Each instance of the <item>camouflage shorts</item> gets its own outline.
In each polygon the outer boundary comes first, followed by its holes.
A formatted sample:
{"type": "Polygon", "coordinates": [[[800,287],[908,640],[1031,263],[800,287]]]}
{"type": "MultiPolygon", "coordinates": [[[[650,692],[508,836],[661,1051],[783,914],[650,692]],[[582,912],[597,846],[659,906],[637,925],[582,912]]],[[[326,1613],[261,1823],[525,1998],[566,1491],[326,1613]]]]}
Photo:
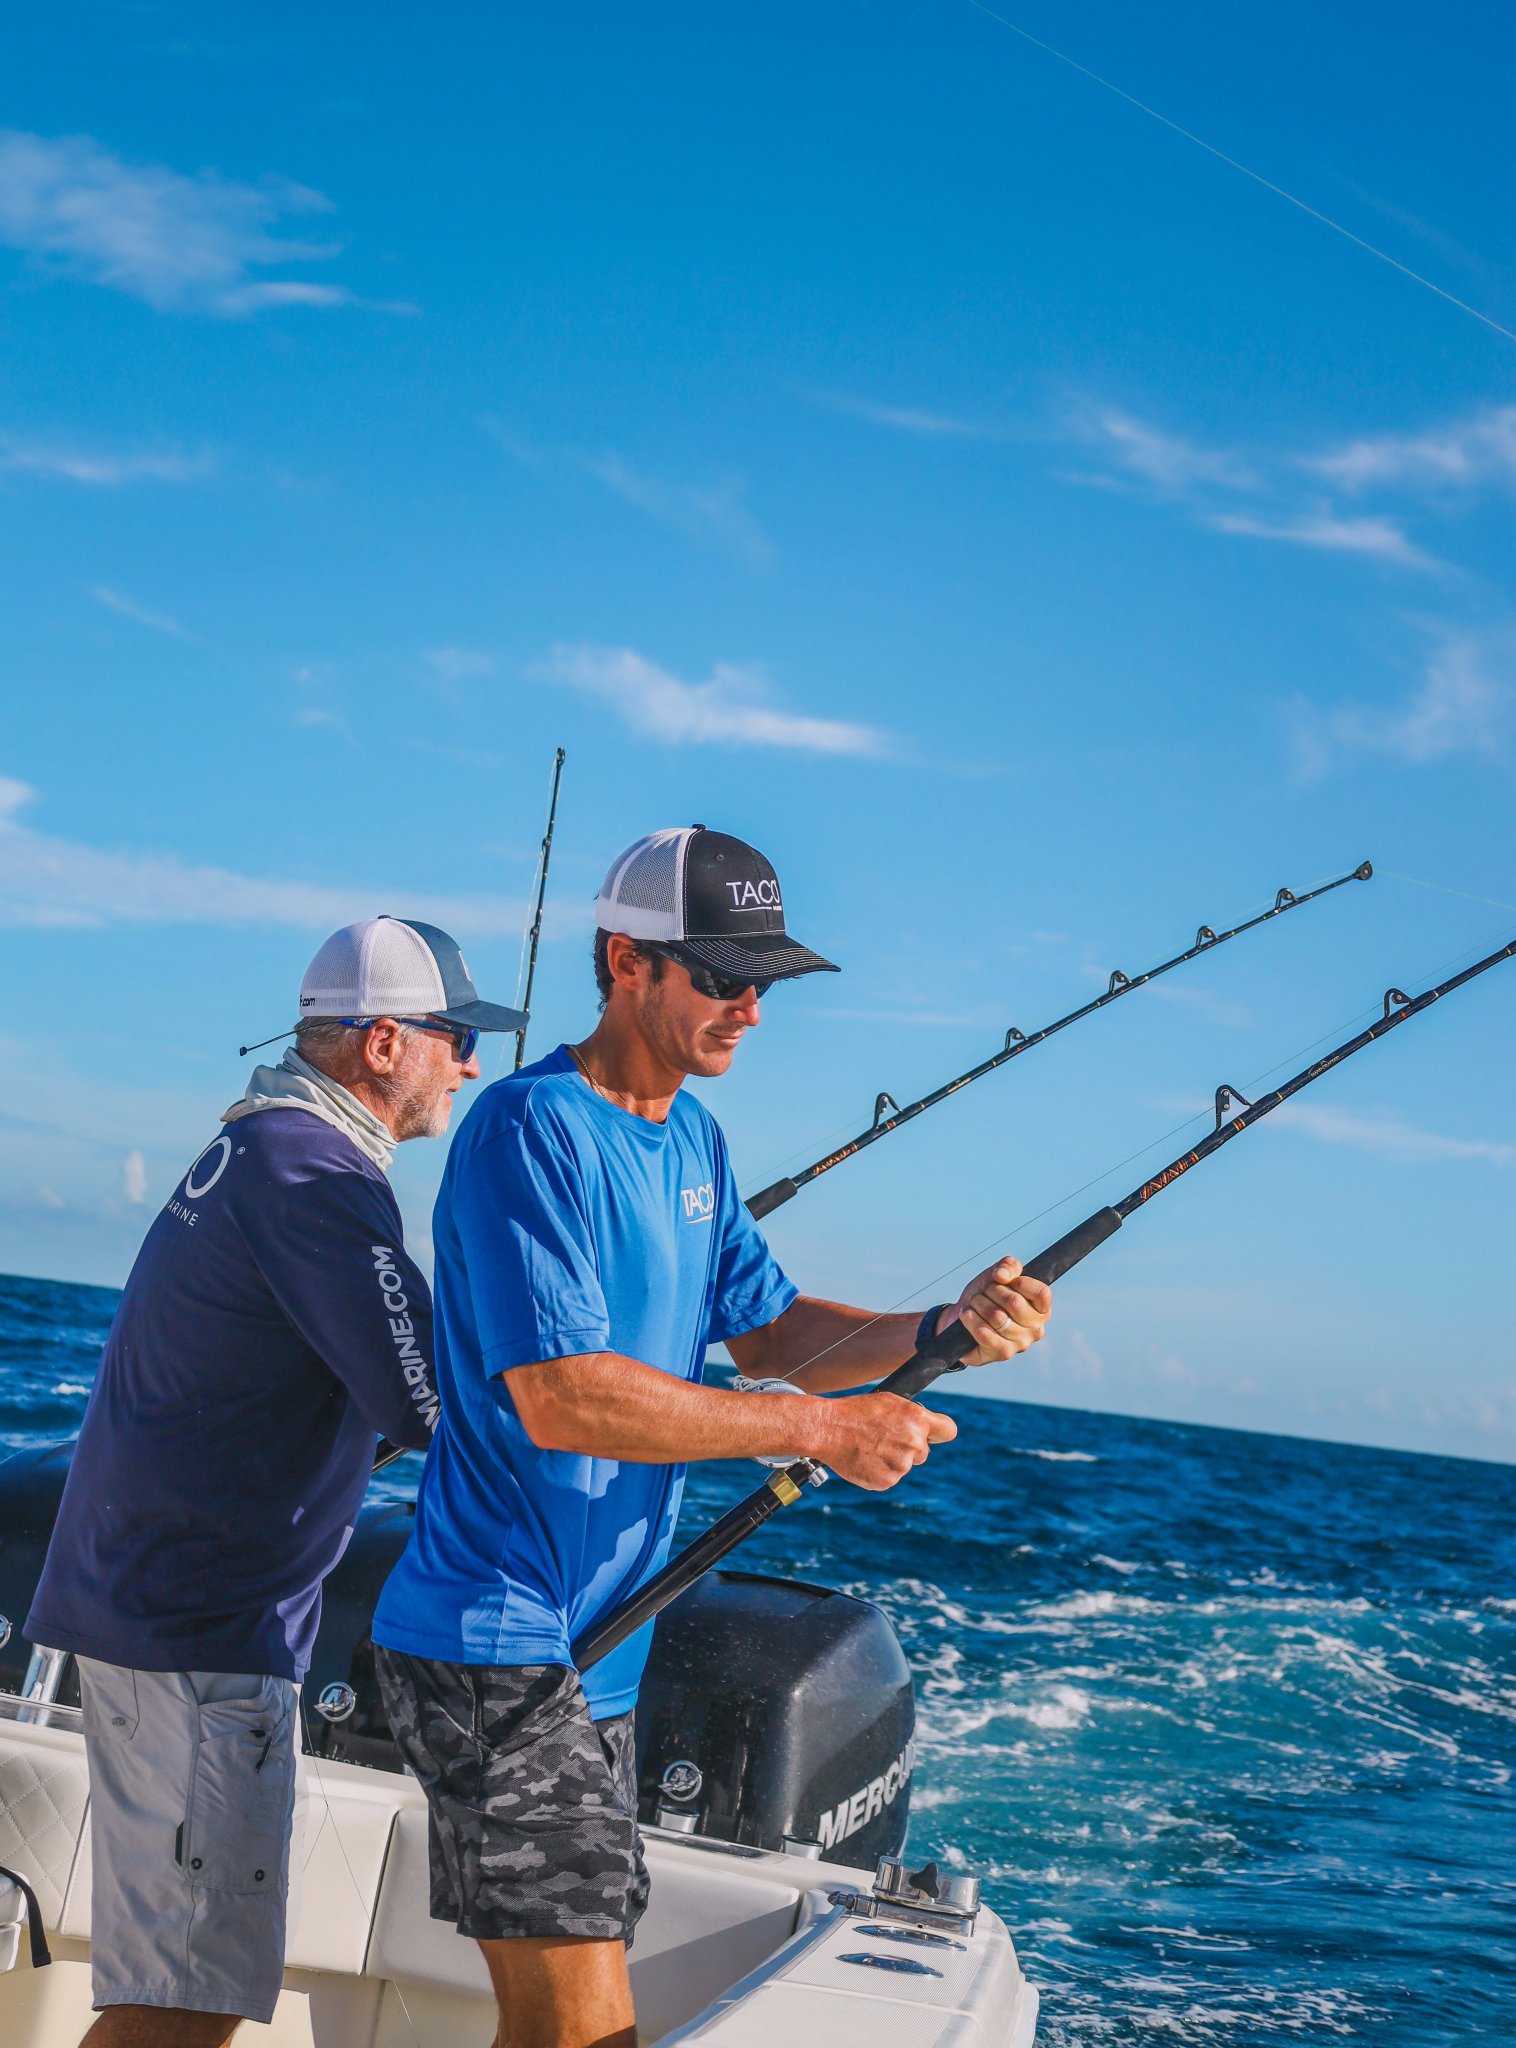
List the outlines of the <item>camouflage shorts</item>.
{"type": "Polygon", "coordinates": [[[636,1816],[636,1779],[632,1714],[592,1722],[576,1672],[562,1665],[466,1666],[424,1659],[375,1645],[375,1663],[384,1704],[399,1750],[425,1790],[429,1809],[430,1912],[474,1939],[556,1936],[627,1940],[646,1906],[649,1885],[636,1816]]]}

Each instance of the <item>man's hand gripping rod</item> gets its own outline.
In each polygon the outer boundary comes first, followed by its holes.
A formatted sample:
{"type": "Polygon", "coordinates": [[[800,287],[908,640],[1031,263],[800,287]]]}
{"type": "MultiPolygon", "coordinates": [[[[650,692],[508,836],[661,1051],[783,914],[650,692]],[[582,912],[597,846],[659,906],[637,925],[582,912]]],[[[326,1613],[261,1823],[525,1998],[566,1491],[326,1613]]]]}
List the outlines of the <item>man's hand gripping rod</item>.
{"type": "MultiPolygon", "coordinates": [[[[1226,1085],[1215,1091],[1215,1128],[1198,1144],[1117,1203],[1097,1211],[1026,1264],[1024,1271],[1051,1285],[1119,1229],[1128,1216],[1278,1106],[1355,1053],[1473,979],[1516,954],[1516,940],[1413,999],[1394,986],[1384,994],[1382,1017],[1253,1104],[1226,1085]]],[[[571,1648],[575,1664],[581,1671],[611,1652],[782,1507],[798,1499],[804,1487],[820,1477],[821,1467],[802,1459],[778,1470],[571,1648]]],[[[940,1377],[957,1369],[975,1342],[961,1321],[955,1321],[887,1377],[877,1389],[913,1399],[940,1377]]]]}
{"type": "MultiPolygon", "coordinates": [[[[782,1507],[798,1499],[804,1487],[824,1478],[823,1467],[805,1458],[772,1472],[764,1483],[717,1522],[620,1607],[571,1646],[575,1666],[581,1671],[611,1652],[782,1507]]],[[[941,1375],[955,1370],[976,1341],[961,1321],[956,1321],[887,1377],[876,1390],[914,1398],[941,1375]]],[[[1025,1265],[1027,1275],[1052,1283],[1115,1230],[1122,1220],[1115,1210],[1105,1208],[1025,1265]]]]}

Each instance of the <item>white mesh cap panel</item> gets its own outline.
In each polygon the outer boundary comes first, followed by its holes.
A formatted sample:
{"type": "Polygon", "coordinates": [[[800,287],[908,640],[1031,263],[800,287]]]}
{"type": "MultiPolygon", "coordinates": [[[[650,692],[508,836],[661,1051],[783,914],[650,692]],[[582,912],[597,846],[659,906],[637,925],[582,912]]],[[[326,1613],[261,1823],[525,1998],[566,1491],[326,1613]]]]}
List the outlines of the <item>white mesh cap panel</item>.
{"type": "Polygon", "coordinates": [[[684,938],[684,864],[693,828],[670,828],[649,834],[626,850],[611,867],[596,902],[596,919],[600,929],[639,939],[673,942],[684,938]]]}
{"type": "Polygon", "coordinates": [[[301,1017],[370,1017],[425,1014],[446,1006],[446,995],[440,970],[428,946],[418,933],[395,918],[377,918],[346,927],[331,935],[307,968],[300,992],[301,1017]]]}

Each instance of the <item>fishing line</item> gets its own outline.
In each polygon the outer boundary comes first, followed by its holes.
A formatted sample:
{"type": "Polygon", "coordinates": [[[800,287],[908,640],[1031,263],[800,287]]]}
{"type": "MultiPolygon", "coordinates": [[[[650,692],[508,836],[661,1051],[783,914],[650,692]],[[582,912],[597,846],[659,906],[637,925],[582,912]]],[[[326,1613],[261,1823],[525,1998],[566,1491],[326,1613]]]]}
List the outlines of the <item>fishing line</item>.
{"type": "MultiPolygon", "coordinates": [[[[1336,1045],[1263,1096],[1251,1101],[1226,1084],[1216,1090],[1214,1128],[1119,1200],[1098,1209],[1031,1258],[1024,1270],[1030,1276],[1052,1285],[1123,1227],[1124,1223],[1183,1176],[1342,1063],[1498,965],[1516,957],[1516,938],[1413,997],[1395,985],[1383,992],[1382,1011],[1362,1031],[1336,1045]]],[[[803,1456],[778,1469],[571,1646],[573,1664],[582,1672],[652,1619],[778,1511],[802,1498],[806,1488],[827,1478],[823,1464],[803,1456]]],[[[875,1390],[915,1400],[942,1375],[960,1370],[977,1341],[960,1319],[926,1339],[875,1390]]]]}
{"type": "Polygon", "coordinates": [[[1364,860],[1354,869],[1300,892],[1281,886],[1270,906],[1219,932],[1208,924],[1200,925],[1191,946],[1132,976],[1119,969],[1110,973],[1107,989],[1029,1034],[1014,1026],[1007,1030],[1000,1050],[902,1107],[885,1091],[876,1096],[872,1123],[847,1142],[790,1175],[782,1176],[746,1198],[746,1206],[754,1219],[762,1219],[795,1197],[803,1188],[956,1093],[1129,994],[1241,936],[1354,881],[1368,881],[1373,875],[1372,863],[1364,860]]]}
{"type": "MultiPolygon", "coordinates": [[[[915,1284],[889,1306],[783,1373],[768,1376],[788,1380],[891,1315],[915,1304],[915,1299],[949,1280],[1036,1222],[1058,1210],[1149,1153],[1156,1151],[1207,1117],[1202,1108],[1031,1215],[998,1231],[990,1240],[948,1268],[915,1284]]],[[[1250,1078],[1247,1085],[1255,1088],[1301,1058],[1376,1014],[1373,1004],[1345,1018],[1250,1078]]],[[[1418,980],[1431,980],[1447,970],[1479,956],[1485,945],[1503,936],[1511,927],[1506,924],[1486,938],[1414,976],[1418,980]]]]}
{"type": "Polygon", "coordinates": [[[1380,869],[1379,873],[1392,879],[1483,905],[1516,911],[1516,905],[1499,899],[1494,899],[1451,888],[1446,885],[1419,878],[1415,878],[1380,869]]]}
{"type": "MultiPolygon", "coordinates": [[[[765,1165],[762,1170],[767,1175],[781,1171],[797,1160],[803,1160],[830,1146],[833,1140],[844,1136],[856,1128],[856,1119],[850,1117],[825,1131],[815,1134],[765,1165]]],[[[1245,909],[1241,921],[1247,924],[1268,907],[1272,899],[1260,898],[1245,909]]],[[[1327,877],[1315,878],[1301,894],[1302,899],[1315,894],[1327,877]]],[[[1104,970],[1087,965],[1079,971],[1099,978],[1104,970]]]]}
{"type": "Polygon", "coordinates": [[[967,0],[967,4],[1004,28],[1117,97],[1323,225],[1508,340],[1516,341],[1516,332],[1433,281],[1262,174],[1254,170],[1120,86],[1025,29],[980,0],[967,0]]]}

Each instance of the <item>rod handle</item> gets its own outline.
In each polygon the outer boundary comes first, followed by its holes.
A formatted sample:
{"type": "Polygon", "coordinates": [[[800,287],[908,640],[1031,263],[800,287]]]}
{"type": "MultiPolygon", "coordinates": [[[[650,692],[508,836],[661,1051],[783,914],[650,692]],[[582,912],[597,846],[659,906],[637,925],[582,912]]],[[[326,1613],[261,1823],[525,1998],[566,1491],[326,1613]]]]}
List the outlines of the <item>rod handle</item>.
{"type": "Polygon", "coordinates": [[[1051,1285],[1103,1243],[1121,1227],[1123,1218],[1115,1207],[1106,1207],[1094,1213],[1026,1264],[1024,1269],[1027,1275],[1051,1285]]]}
{"type": "MultiPolygon", "coordinates": [[[[904,1398],[915,1398],[942,1375],[960,1369],[961,1361],[976,1342],[962,1321],[954,1321],[881,1383],[877,1391],[892,1392],[904,1398]]],[[[1026,1264],[1023,1271],[1029,1276],[1051,1285],[1119,1229],[1123,1220],[1116,1209],[1108,1207],[1094,1213],[1026,1264]]]]}
{"type": "Polygon", "coordinates": [[[761,1219],[793,1198],[799,1191],[798,1183],[794,1179],[786,1177],[780,1179],[761,1190],[747,1200],[746,1207],[755,1220],[761,1219]]]}

